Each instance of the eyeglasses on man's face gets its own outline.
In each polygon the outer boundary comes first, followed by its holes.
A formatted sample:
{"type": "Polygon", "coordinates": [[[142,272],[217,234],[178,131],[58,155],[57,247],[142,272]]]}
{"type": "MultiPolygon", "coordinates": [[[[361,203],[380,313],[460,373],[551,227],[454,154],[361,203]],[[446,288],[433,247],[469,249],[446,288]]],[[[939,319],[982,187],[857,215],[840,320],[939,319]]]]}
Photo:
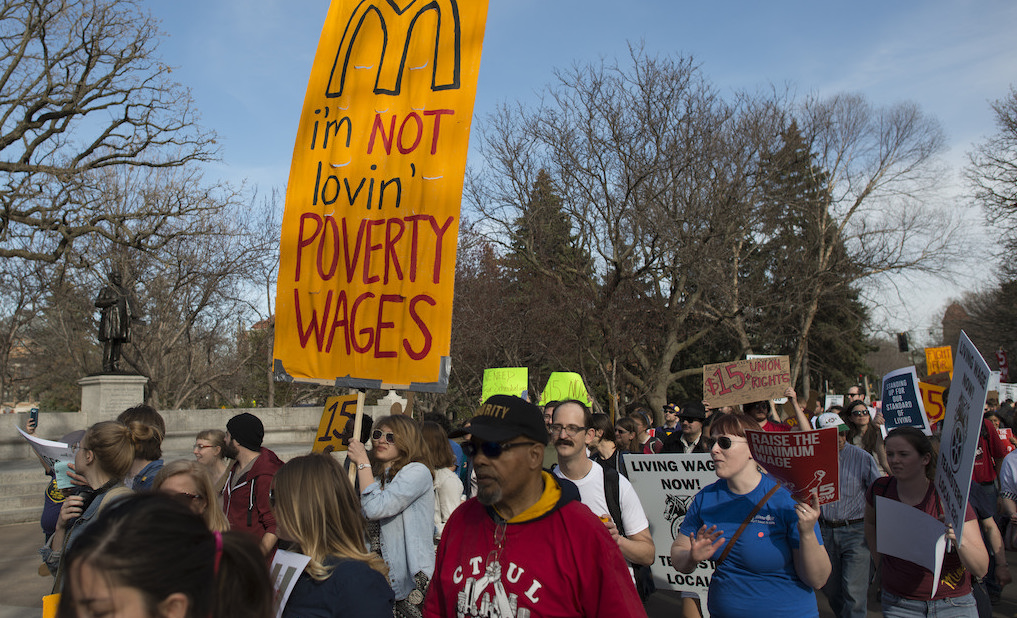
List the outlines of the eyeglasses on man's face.
{"type": "Polygon", "coordinates": [[[572,425],[551,424],[549,428],[550,433],[553,437],[562,434],[563,432],[570,437],[574,437],[583,431],[587,429],[587,427],[572,425]]]}

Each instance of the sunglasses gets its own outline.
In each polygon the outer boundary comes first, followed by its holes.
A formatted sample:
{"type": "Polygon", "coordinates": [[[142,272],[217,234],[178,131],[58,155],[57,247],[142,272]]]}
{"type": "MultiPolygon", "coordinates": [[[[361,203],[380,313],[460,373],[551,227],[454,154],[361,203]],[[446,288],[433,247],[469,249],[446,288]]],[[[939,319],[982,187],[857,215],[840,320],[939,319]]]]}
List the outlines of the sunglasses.
{"type": "Polygon", "coordinates": [[[858,409],[860,410],[856,410],[852,411],[852,415],[857,416],[868,416],[869,414],[868,410],[864,410],[858,409]]]}
{"type": "Polygon", "coordinates": [[[721,436],[716,439],[716,443],[721,449],[726,450],[730,449],[734,441],[735,442],[747,442],[747,440],[743,438],[735,438],[733,439],[727,436],[721,436]]]}
{"type": "Polygon", "coordinates": [[[480,442],[479,446],[473,442],[466,442],[462,444],[462,450],[467,457],[472,459],[478,452],[482,452],[485,456],[491,459],[498,458],[506,451],[519,446],[529,446],[537,443],[532,441],[518,442],[509,442],[503,443],[490,441],[480,442]]]}
{"type": "Polygon", "coordinates": [[[383,436],[386,442],[390,444],[394,444],[395,440],[394,432],[383,432],[380,430],[374,430],[372,433],[373,440],[378,441],[382,440],[383,436]]]}

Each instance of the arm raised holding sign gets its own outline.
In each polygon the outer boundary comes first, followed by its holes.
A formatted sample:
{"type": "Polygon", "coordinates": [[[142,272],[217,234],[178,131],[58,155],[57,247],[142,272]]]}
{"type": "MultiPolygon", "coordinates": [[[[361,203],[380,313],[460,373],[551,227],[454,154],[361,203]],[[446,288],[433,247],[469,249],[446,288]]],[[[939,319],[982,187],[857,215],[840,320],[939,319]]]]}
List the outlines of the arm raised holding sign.
{"type": "Polygon", "coordinates": [[[788,491],[769,476],[762,475],[749,447],[746,431],[758,430],[758,422],[742,413],[722,415],[711,424],[711,435],[715,441],[710,452],[719,480],[701,490],[694,498],[672,547],[671,558],[675,569],[689,573],[705,560],[715,561],[716,569],[710,583],[709,610],[712,615],[815,615],[817,602],[813,589],[824,585],[832,569],[817,526],[819,514],[818,496],[813,495],[811,504],[797,503],[788,491]],[[766,586],[757,586],[759,577],[767,578],[766,586]],[[759,564],[769,564],[762,573],[759,564]],[[752,582],[745,573],[753,573],[752,582]]]}

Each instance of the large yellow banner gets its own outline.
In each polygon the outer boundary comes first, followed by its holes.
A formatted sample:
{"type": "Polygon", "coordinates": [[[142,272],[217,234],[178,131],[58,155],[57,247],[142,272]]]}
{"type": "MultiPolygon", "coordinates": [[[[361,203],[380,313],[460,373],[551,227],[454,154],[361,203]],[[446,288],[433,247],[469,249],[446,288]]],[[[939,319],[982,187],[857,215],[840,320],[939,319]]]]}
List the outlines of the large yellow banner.
{"type": "Polygon", "coordinates": [[[369,0],[355,1],[333,0],[319,41],[297,133],[289,179],[282,229],[276,299],[275,370],[278,377],[360,388],[402,387],[412,390],[443,392],[447,386],[455,259],[464,171],[488,4],[487,0],[369,0]]]}

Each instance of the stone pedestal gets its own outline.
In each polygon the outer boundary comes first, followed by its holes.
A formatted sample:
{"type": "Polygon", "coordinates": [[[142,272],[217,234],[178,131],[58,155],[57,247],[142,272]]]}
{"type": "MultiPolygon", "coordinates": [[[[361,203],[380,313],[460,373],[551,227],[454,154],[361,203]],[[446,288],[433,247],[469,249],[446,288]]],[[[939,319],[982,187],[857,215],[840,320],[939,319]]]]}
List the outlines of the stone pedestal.
{"type": "Polygon", "coordinates": [[[144,389],[148,381],[147,377],[136,375],[121,375],[112,374],[91,376],[77,380],[82,389],[81,410],[86,419],[86,427],[97,422],[116,419],[119,414],[128,408],[144,403],[145,399],[144,389]]]}

